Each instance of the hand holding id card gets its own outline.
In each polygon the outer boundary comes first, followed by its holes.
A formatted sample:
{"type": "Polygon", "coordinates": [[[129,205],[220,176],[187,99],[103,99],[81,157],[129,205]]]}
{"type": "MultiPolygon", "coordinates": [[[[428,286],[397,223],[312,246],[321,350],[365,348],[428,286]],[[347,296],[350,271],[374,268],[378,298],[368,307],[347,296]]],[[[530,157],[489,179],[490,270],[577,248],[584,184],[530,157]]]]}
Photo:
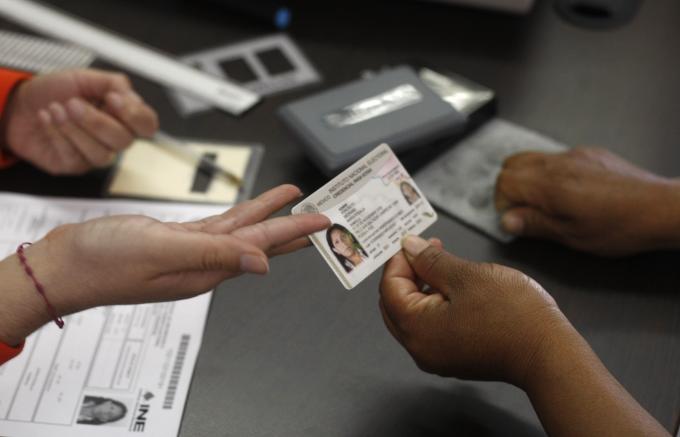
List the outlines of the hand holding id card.
{"type": "Polygon", "coordinates": [[[381,266],[401,249],[401,239],[408,234],[419,235],[437,220],[437,214],[388,145],[383,144],[369,153],[309,197],[293,208],[292,213],[320,213],[328,216],[332,223],[330,228],[310,236],[313,243],[346,289],[352,289],[381,266]]]}

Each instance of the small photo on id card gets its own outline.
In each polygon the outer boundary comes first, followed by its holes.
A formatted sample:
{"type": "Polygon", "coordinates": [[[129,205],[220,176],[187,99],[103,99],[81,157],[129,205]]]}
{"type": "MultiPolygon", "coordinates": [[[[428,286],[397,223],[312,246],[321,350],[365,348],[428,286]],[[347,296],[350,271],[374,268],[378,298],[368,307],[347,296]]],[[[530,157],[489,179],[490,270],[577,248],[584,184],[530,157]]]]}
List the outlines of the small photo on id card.
{"type": "Polygon", "coordinates": [[[376,270],[401,249],[401,239],[407,235],[419,235],[437,220],[437,214],[389,146],[384,143],[369,153],[313,194],[294,207],[292,214],[321,213],[330,218],[332,225],[328,229],[309,236],[311,240],[346,289],[350,290],[376,270]]]}

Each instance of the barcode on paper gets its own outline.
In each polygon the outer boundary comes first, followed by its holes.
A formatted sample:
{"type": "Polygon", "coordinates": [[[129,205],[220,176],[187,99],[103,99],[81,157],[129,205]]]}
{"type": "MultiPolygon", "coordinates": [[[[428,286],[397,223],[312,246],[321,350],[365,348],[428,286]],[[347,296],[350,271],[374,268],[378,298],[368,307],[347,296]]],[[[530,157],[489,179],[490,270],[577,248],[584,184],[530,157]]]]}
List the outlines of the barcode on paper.
{"type": "Polygon", "coordinates": [[[190,340],[190,335],[186,334],[182,335],[174,363],[163,405],[163,409],[172,409],[180,378],[190,340]]]}

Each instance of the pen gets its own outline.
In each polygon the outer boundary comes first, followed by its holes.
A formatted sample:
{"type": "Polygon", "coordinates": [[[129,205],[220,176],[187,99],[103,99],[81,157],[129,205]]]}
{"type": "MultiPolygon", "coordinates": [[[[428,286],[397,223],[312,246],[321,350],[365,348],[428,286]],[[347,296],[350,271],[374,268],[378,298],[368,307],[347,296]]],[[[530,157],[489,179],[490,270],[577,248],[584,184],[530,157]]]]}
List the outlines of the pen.
{"type": "Polygon", "coordinates": [[[186,159],[190,160],[198,165],[199,171],[203,169],[213,174],[221,176],[231,183],[239,187],[242,185],[242,180],[230,171],[222,167],[210,160],[192,150],[183,142],[165,133],[159,131],[149,140],[154,144],[160,147],[163,147],[177,154],[186,159]]]}
{"type": "Polygon", "coordinates": [[[35,31],[76,45],[94,52],[98,57],[173,89],[183,90],[232,114],[240,115],[257,103],[261,99],[257,94],[225,79],[198,70],[158,51],[137,43],[126,37],[121,37],[104,29],[100,25],[90,24],[68,14],[63,13],[51,6],[47,6],[46,2],[36,2],[29,0],[0,0],[0,16],[18,23],[35,31]]]}

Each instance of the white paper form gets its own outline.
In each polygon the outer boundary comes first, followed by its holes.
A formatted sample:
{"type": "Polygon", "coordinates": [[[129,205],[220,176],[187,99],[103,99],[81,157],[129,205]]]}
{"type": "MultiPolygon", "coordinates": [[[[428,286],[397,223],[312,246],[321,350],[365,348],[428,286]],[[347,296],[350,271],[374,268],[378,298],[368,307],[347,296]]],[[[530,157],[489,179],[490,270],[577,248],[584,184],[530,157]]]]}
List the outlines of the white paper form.
{"type": "MultiPolygon", "coordinates": [[[[18,356],[0,367],[0,435],[8,437],[101,436],[177,436],[190,382],[201,342],[211,296],[207,294],[178,302],[96,308],[65,317],[65,327],[61,331],[53,324],[48,324],[27,339],[24,351],[18,356]]],[[[143,214],[164,221],[189,221],[224,212],[224,206],[175,204],[136,201],[59,199],[0,193],[0,257],[8,256],[22,241],[36,241],[59,224],[79,222],[97,217],[120,214],[143,214]]]]}

